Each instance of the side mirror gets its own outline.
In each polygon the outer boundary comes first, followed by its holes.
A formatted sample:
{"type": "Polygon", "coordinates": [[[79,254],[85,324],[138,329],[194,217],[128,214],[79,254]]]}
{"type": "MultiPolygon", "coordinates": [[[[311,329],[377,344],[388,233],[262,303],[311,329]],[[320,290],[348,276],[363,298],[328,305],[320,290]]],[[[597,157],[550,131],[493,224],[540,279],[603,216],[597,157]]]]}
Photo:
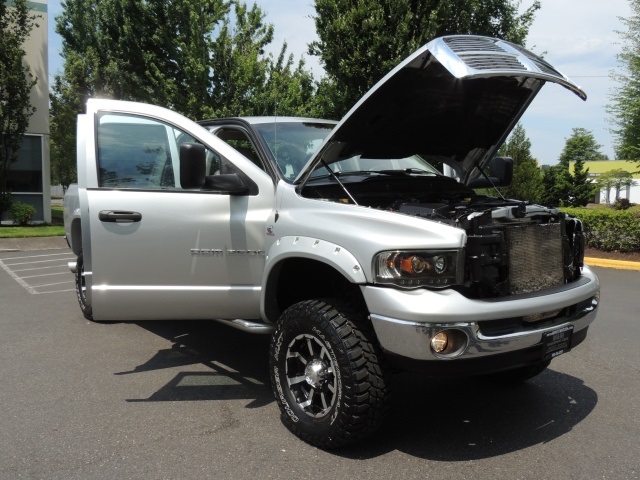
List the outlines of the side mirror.
{"type": "Polygon", "coordinates": [[[512,184],[513,176],[513,160],[509,157],[494,157],[485,169],[485,173],[490,177],[491,182],[481,174],[479,174],[469,180],[468,186],[471,188],[488,188],[492,187],[491,181],[497,187],[506,187],[512,184]]]}
{"type": "Polygon", "coordinates": [[[184,143],[180,145],[180,183],[183,189],[202,189],[205,183],[206,165],[206,151],[203,145],[195,143],[184,143]]]}
{"type": "Polygon", "coordinates": [[[206,176],[203,189],[205,190],[212,191],[234,195],[244,195],[250,192],[249,186],[245,185],[241,178],[238,174],[232,173],[230,174],[223,174],[206,176]]]}

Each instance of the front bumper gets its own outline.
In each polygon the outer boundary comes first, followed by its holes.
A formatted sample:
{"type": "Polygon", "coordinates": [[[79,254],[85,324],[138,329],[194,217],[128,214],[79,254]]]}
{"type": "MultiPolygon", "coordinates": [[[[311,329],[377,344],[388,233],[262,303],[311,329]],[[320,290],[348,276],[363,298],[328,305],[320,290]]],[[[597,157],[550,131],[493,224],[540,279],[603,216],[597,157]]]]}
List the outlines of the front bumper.
{"type": "MultiPolygon", "coordinates": [[[[532,294],[481,300],[469,299],[451,289],[436,291],[423,289],[407,291],[390,288],[367,286],[361,288],[371,315],[372,322],[382,348],[391,354],[418,361],[453,362],[534,350],[542,350],[543,334],[568,326],[573,326],[572,347],[584,339],[588,326],[596,317],[599,295],[599,280],[588,267],[584,267],[582,277],[572,284],[532,294]],[[444,329],[456,329],[466,336],[466,344],[453,354],[444,356],[434,353],[430,346],[431,337],[444,329]],[[537,314],[548,316],[550,312],[560,312],[552,318],[539,321],[523,321],[537,314]],[[499,320],[503,325],[506,319],[513,320],[513,329],[491,328],[499,320]],[[518,319],[522,319],[521,326],[517,327],[518,319]]],[[[533,356],[538,362],[544,359],[533,356]]]]}

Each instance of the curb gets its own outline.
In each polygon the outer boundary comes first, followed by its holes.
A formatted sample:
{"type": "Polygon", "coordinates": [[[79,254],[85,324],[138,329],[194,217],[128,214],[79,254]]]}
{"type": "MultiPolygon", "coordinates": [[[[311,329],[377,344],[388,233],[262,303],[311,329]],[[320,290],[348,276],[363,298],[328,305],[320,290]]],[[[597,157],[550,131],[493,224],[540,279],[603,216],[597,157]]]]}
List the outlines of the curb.
{"type": "Polygon", "coordinates": [[[27,251],[61,249],[69,249],[64,236],[53,236],[51,237],[41,237],[19,238],[0,238],[0,253],[6,253],[27,251]]]}
{"type": "Polygon", "coordinates": [[[618,269],[625,270],[631,270],[640,271],[640,262],[626,261],[606,259],[589,257],[585,257],[584,261],[586,265],[598,267],[618,269]]]}

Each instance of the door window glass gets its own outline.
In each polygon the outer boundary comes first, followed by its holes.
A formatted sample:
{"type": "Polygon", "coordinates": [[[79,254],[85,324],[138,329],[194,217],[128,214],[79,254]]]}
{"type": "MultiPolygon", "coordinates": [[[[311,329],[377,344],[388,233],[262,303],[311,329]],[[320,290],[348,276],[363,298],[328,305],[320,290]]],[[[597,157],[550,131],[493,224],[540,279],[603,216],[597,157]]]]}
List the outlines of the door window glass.
{"type": "MultiPolygon", "coordinates": [[[[181,144],[187,142],[200,143],[188,134],[172,126],[156,120],[124,114],[104,114],[99,117],[97,136],[98,152],[99,186],[109,188],[158,189],[180,189],[179,180],[179,150],[181,144]]],[[[220,157],[215,153],[207,149],[207,175],[215,174],[220,168],[220,157]]]]}
{"type": "Polygon", "coordinates": [[[237,128],[221,128],[216,131],[215,135],[222,139],[251,161],[257,166],[263,170],[265,170],[264,166],[261,161],[254,145],[245,133],[241,130],[237,128]]]}

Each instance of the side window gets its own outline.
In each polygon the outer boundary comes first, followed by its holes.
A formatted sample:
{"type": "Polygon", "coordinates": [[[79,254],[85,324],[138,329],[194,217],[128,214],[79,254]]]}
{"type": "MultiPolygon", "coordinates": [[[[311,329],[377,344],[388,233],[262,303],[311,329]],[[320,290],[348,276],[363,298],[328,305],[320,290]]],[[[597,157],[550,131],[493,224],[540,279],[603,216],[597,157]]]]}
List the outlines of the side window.
{"type": "Polygon", "coordinates": [[[253,162],[257,166],[263,170],[265,169],[253,144],[248,137],[242,130],[234,128],[221,128],[215,132],[215,135],[222,139],[243,155],[253,162]]]}
{"type": "MultiPolygon", "coordinates": [[[[97,149],[99,176],[98,183],[100,187],[111,188],[156,189],[180,189],[179,180],[179,149],[181,144],[187,142],[198,142],[188,134],[172,126],[156,120],[131,115],[107,113],[99,116],[97,134],[97,149]]],[[[220,167],[220,156],[207,149],[207,175],[218,173],[220,167]]]]}

